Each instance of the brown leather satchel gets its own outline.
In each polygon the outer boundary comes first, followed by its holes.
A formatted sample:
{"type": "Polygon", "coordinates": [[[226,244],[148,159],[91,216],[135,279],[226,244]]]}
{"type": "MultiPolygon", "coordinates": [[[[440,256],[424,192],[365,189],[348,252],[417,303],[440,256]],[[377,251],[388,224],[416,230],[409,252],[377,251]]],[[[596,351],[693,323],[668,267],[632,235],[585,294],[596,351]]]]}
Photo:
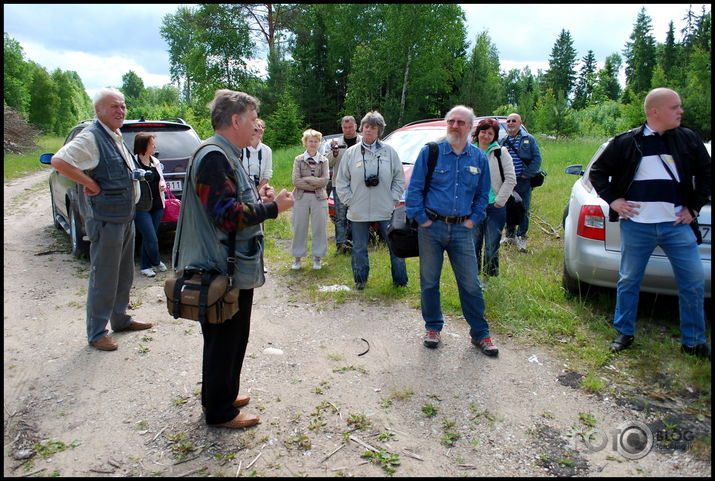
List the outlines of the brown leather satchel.
{"type": "Polygon", "coordinates": [[[183,318],[211,324],[220,324],[234,316],[239,311],[238,304],[239,288],[233,285],[232,274],[223,274],[189,266],[168,276],[165,285],[165,293],[167,297],[167,307],[170,314],[175,318],[183,318]]]}

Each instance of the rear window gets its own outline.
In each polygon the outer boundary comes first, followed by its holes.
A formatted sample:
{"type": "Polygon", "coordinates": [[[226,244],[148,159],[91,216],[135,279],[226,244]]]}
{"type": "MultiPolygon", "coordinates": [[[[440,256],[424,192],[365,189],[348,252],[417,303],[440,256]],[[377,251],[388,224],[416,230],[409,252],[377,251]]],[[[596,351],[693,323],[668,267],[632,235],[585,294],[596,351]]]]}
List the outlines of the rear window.
{"type": "Polygon", "coordinates": [[[423,129],[415,128],[407,130],[392,132],[388,137],[384,139],[384,142],[394,148],[397,152],[402,163],[405,164],[414,164],[421,149],[426,143],[433,141],[441,140],[446,137],[446,130],[443,126],[438,128],[431,128],[423,129]]]}
{"type": "Polygon", "coordinates": [[[166,160],[184,158],[188,158],[200,143],[198,135],[188,126],[163,126],[160,124],[149,124],[145,125],[139,125],[123,126],[121,129],[125,143],[133,152],[134,144],[134,138],[140,132],[145,131],[150,132],[156,135],[155,141],[156,149],[155,156],[161,160],[166,160]]]}

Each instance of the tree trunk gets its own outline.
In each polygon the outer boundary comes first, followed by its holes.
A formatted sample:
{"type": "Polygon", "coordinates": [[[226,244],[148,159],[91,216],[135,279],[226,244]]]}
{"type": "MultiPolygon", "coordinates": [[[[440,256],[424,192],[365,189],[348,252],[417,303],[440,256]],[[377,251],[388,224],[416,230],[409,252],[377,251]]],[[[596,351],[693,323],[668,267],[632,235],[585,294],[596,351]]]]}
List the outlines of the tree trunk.
{"type": "Polygon", "coordinates": [[[413,47],[412,45],[408,48],[408,52],[403,81],[402,93],[401,97],[399,117],[397,126],[399,127],[403,124],[404,110],[406,98],[406,93],[410,67],[412,57],[413,47]]]}

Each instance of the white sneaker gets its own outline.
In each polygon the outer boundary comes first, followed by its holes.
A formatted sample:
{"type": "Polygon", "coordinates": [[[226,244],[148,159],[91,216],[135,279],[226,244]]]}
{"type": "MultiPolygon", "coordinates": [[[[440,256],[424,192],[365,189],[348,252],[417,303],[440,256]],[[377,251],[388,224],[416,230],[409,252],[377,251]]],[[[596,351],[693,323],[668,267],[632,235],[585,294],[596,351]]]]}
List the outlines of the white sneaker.
{"type": "Polygon", "coordinates": [[[156,274],[154,270],[150,268],[146,268],[148,269],[144,269],[140,270],[140,273],[148,277],[154,277],[156,274]]]}
{"type": "Polygon", "coordinates": [[[156,266],[160,272],[164,272],[167,271],[167,266],[162,262],[160,262],[158,266],[156,266]]]}
{"type": "Polygon", "coordinates": [[[515,244],[515,238],[513,237],[505,237],[501,239],[500,244],[501,245],[515,244]]]}
{"type": "Polygon", "coordinates": [[[321,264],[321,259],[316,257],[313,262],[313,269],[317,270],[321,269],[322,265],[321,264]]]}
{"type": "Polygon", "coordinates": [[[296,258],[291,267],[292,270],[300,270],[301,268],[301,263],[300,258],[296,258]]]}
{"type": "Polygon", "coordinates": [[[522,252],[526,252],[527,250],[527,239],[523,237],[519,236],[516,239],[516,245],[518,250],[522,252]]]}

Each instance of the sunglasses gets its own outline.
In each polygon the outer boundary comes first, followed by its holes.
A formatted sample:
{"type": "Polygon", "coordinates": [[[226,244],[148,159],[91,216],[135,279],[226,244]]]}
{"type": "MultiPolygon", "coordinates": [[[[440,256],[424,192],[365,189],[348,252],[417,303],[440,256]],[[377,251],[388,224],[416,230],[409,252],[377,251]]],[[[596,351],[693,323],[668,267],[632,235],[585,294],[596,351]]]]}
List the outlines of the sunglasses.
{"type": "Polygon", "coordinates": [[[510,120],[506,120],[506,123],[516,123],[519,121],[512,119],[508,119],[510,120]]]}
{"type": "Polygon", "coordinates": [[[455,124],[461,127],[467,124],[466,123],[464,120],[462,120],[450,119],[446,121],[447,124],[451,126],[455,124]]]}

